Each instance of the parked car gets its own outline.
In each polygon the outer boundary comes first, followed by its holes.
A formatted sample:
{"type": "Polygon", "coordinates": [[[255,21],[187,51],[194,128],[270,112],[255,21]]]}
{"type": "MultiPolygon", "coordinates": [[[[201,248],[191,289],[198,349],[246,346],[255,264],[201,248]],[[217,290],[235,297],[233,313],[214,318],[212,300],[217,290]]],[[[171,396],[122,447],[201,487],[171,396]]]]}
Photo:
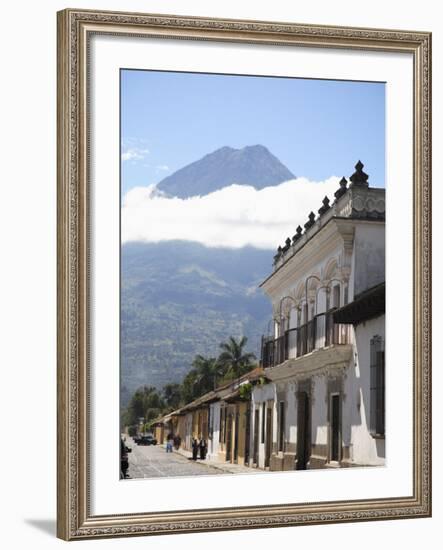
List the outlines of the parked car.
{"type": "Polygon", "coordinates": [[[152,436],[154,435],[144,435],[146,436],[142,436],[141,441],[140,439],[139,445],[157,445],[157,440],[152,436]]]}
{"type": "Polygon", "coordinates": [[[133,439],[134,443],[139,444],[141,440],[142,436],[141,434],[138,434],[133,437],[133,439]]]}

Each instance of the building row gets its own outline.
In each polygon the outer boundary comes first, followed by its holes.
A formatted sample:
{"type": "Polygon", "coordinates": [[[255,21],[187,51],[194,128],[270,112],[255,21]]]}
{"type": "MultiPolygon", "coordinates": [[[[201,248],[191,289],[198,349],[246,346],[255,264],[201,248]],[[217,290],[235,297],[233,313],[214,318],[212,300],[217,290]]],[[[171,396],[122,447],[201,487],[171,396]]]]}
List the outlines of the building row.
{"type": "Polygon", "coordinates": [[[311,212],[303,228],[298,227],[293,237],[288,237],[274,257],[273,270],[260,286],[272,302],[273,314],[268,334],[263,335],[260,366],[249,373],[207,394],[158,420],[156,427],[157,438],[161,443],[169,432],[180,435],[184,448],[190,450],[194,437],[207,439],[209,460],[226,461],[274,471],[334,467],[384,465],[385,456],[385,189],[369,186],[367,177],[359,160],[349,182],[343,177],[332,201],[325,197],[317,215],[311,212]]]}

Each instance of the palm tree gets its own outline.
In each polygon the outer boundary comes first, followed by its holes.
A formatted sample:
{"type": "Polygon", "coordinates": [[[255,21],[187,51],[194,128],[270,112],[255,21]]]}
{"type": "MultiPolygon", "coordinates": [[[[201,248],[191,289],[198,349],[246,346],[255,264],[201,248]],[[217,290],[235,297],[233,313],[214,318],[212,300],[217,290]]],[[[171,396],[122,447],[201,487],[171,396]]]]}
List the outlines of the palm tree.
{"type": "Polygon", "coordinates": [[[207,358],[201,355],[196,355],[192,364],[195,375],[194,383],[198,388],[198,393],[202,395],[215,388],[217,378],[220,374],[220,366],[215,358],[207,358]]]}
{"type": "Polygon", "coordinates": [[[218,358],[218,362],[224,369],[226,374],[233,374],[236,379],[252,369],[255,365],[256,356],[252,353],[244,351],[247,341],[247,337],[243,336],[238,342],[234,337],[231,336],[228,341],[220,344],[220,348],[223,350],[218,358]]]}

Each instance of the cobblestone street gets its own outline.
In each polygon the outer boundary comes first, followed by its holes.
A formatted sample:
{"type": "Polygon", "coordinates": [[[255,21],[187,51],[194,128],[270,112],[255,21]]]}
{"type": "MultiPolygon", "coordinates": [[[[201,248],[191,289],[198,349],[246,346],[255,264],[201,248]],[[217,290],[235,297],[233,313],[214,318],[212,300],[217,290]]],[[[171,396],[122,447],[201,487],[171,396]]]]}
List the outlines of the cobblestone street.
{"type": "Polygon", "coordinates": [[[130,478],[180,477],[186,476],[205,475],[222,475],[228,473],[209,465],[209,462],[195,461],[189,459],[176,452],[166,453],[165,448],[159,445],[151,446],[142,446],[136,445],[130,437],[126,437],[126,444],[133,449],[128,455],[129,461],[129,468],[128,473],[130,478]]]}

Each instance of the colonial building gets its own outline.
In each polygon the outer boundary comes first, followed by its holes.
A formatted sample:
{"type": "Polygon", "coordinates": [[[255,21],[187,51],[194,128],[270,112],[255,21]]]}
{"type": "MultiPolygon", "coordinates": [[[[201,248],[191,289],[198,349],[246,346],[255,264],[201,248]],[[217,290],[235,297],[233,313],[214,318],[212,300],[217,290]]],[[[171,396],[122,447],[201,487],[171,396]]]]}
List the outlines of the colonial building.
{"type": "Polygon", "coordinates": [[[194,437],[208,440],[208,458],[221,462],[230,462],[273,471],[333,467],[384,465],[385,458],[385,369],[384,360],[385,338],[385,190],[369,186],[362,162],[358,162],[349,182],[343,177],[332,203],[325,197],[317,215],[311,212],[303,228],[297,227],[295,235],[278,248],[272,272],[260,286],[273,303],[273,324],[271,333],[262,337],[261,367],[210,392],[159,420],[156,427],[160,438],[170,431],[180,435],[185,449],[190,450],[194,437]]]}
{"type": "Polygon", "coordinates": [[[154,424],[156,436],[159,443],[163,443],[167,434],[172,433],[180,436],[182,443],[181,447],[188,451],[192,451],[192,440],[197,439],[205,439],[208,444],[208,459],[220,462],[228,462],[237,464],[248,465],[250,453],[250,403],[252,388],[257,384],[265,382],[263,368],[256,368],[248,373],[222,385],[184,406],[158,419],[154,424]]]}
{"type": "Polygon", "coordinates": [[[334,322],[352,324],[354,328],[356,372],[360,380],[360,392],[357,397],[356,405],[360,414],[360,424],[353,425],[354,437],[360,444],[354,446],[354,462],[358,464],[383,464],[385,456],[385,362],[384,357],[385,335],[385,283],[381,283],[355,296],[354,301],[334,312],[334,322]],[[369,445],[365,445],[368,427],[372,438],[369,445]]]}
{"type": "Polygon", "coordinates": [[[252,465],[273,470],[287,470],[326,467],[379,465],[384,463],[384,336],[385,224],[385,189],[369,187],[362,163],[358,162],[349,184],[343,177],[333,203],[325,196],[317,217],[312,211],[303,227],[298,227],[294,236],[287,239],[274,258],[274,270],[261,285],[273,304],[273,331],[262,340],[262,363],[266,377],[271,383],[253,388],[251,403],[251,431],[252,465]]]}
{"type": "Polygon", "coordinates": [[[179,435],[181,439],[181,447],[191,452],[193,439],[203,439],[208,440],[209,434],[209,408],[210,404],[213,399],[218,399],[218,396],[212,391],[202,396],[188,404],[158,419],[155,424],[156,428],[156,433],[161,434],[161,439],[157,437],[159,443],[163,443],[168,434],[179,435]]]}
{"type": "Polygon", "coordinates": [[[212,421],[211,425],[210,446],[209,450],[210,456],[216,460],[230,462],[236,464],[249,465],[251,449],[250,444],[251,440],[250,431],[250,404],[252,388],[265,382],[262,368],[257,368],[217,390],[220,398],[211,405],[211,415],[212,421]]]}

